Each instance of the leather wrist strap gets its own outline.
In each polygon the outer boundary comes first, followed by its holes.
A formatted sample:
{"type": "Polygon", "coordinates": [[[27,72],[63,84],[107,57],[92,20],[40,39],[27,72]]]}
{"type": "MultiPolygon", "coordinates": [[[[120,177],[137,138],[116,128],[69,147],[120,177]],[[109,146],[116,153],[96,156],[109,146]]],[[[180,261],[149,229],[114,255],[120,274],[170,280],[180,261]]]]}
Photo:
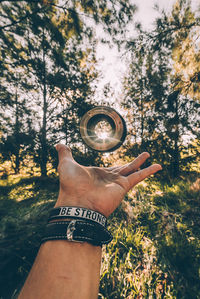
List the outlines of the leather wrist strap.
{"type": "Polygon", "coordinates": [[[77,242],[88,242],[94,245],[99,246],[104,245],[102,244],[107,244],[112,240],[112,236],[102,225],[91,223],[87,221],[81,220],[73,220],[69,221],[59,221],[48,223],[46,229],[45,235],[43,239],[42,238],[42,242],[44,242],[52,240],[65,240],[77,242]]]}
{"type": "Polygon", "coordinates": [[[107,220],[105,216],[98,212],[84,208],[78,207],[72,207],[64,206],[66,207],[61,207],[55,208],[50,211],[49,221],[56,219],[57,220],[61,220],[67,218],[78,219],[83,220],[87,220],[87,221],[102,225],[104,227],[108,226],[107,225],[107,220]]]}

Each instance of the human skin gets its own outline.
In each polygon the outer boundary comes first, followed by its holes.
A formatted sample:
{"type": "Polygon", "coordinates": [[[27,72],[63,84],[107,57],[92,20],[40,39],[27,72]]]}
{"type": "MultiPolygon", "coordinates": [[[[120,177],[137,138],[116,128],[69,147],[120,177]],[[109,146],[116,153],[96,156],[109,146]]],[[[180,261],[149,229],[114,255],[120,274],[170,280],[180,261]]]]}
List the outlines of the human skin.
{"type": "MultiPolygon", "coordinates": [[[[86,242],[82,243],[59,240],[54,241],[48,241],[41,246],[36,259],[18,299],[96,299],[98,295],[101,261],[101,247],[92,245],[86,242]]],[[[103,214],[107,217],[118,207],[127,192],[144,179],[160,170],[161,166],[158,164],[154,164],[142,170],[138,170],[150,155],[145,152],[140,155],[133,161],[125,165],[107,168],[87,167],[78,164],[73,158],[70,148],[59,143],[56,147],[58,152],[59,162],[58,168],[60,183],[59,195],[55,207],[64,206],[74,206],[86,208],[97,211],[103,214]]]]}

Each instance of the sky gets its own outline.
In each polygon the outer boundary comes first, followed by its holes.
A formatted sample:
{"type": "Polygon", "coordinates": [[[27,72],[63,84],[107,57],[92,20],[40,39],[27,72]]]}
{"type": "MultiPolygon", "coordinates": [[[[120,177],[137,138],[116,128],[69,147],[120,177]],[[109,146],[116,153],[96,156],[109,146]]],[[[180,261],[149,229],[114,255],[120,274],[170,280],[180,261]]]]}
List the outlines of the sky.
{"type": "MultiPolygon", "coordinates": [[[[99,89],[101,90],[106,83],[110,83],[114,89],[116,94],[120,94],[122,78],[123,78],[126,71],[126,66],[124,62],[122,62],[121,55],[115,48],[110,49],[106,46],[99,45],[97,52],[97,58],[99,61],[99,68],[103,75],[101,82],[99,82],[99,89]]],[[[155,20],[158,14],[153,8],[156,2],[158,4],[161,10],[163,9],[167,12],[171,10],[172,7],[176,0],[133,0],[133,3],[137,5],[138,9],[135,15],[134,21],[138,21],[142,23],[143,28],[147,30],[152,28],[155,20]]],[[[193,8],[200,4],[200,0],[191,0],[193,8]]]]}
{"type": "Polygon", "coordinates": [[[157,3],[160,7],[162,9],[166,9],[164,10],[169,11],[175,1],[176,0],[157,0],[159,1],[151,0],[134,0],[134,3],[137,5],[138,9],[135,16],[139,21],[141,21],[145,29],[147,29],[151,26],[157,15],[157,14],[153,8],[155,3],[157,3]]]}

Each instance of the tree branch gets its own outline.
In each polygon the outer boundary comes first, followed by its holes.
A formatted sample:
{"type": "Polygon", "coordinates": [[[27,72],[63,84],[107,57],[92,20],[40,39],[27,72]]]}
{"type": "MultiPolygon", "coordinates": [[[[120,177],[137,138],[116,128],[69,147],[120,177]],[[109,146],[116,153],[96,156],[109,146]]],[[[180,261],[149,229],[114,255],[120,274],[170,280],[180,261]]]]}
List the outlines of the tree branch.
{"type": "Polygon", "coordinates": [[[198,22],[195,22],[191,23],[191,24],[178,27],[175,26],[161,32],[156,35],[153,36],[153,35],[148,34],[147,36],[152,39],[157,39],[162,36],[166,36],[168,34],[172,32],[178,31],[182,29],[189,29],[194,26],[200,26],[200,24],[196,23],[198,22]]]}
{"type": "MultiPolygon", "coordinates": [[[[21,22],[26,19],[26,18],[31,16],[38,12],[42,9],[44,8],[39,8],[37,9],[31,13],[27,12],[25,16],[22,17],[18,20],[12,22],[12,23],[2,26],[0,26],[0,30],[3,30],[9,27],[11,27],[21,22]]],[[[19,0],[15,0],[17,1],[19,0]]]]}

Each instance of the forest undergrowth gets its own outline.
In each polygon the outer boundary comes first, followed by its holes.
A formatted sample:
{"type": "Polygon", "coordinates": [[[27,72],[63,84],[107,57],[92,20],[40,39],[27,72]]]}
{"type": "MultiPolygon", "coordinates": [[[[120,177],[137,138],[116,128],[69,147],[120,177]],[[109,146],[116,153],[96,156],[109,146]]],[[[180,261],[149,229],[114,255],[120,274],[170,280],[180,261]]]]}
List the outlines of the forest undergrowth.
{"type": "MultiPolygon", "coordinates": [[[[99,295],[99,299],[165,298],[190,299],[200,298],[200,180],[196,173],[167,183],[158,181],[152,178],[146,180],[130,191],[121,205],[109,218],[109,229],[113,235],[113,241],[103,248],[103,254],[99,295]]],[[[39,247],[42,234],[51,208],[53,207],[58,194],[58,181],[56,177],[43,179],[38,177],[33,177],[9,176],[8,178],[0,181],[0,273],[0,299],[16,298],[16,294],[21,288],[35,258],[39,247]]]]}

